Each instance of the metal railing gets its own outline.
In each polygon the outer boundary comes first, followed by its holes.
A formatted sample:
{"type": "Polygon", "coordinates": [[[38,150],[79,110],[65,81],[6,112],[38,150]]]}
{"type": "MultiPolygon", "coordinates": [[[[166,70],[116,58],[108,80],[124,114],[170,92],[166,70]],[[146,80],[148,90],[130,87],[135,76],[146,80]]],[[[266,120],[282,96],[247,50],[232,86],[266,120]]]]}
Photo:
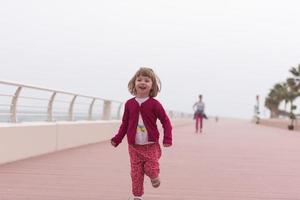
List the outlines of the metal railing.
{"type": "MultiPolygon", "coordinates": [[[[58,121],[71,121],[86,120],[90,121],[95,120],[103,120],[120,119],[123,111],[123,102],[119,101],[105,99],[97,97],[82,95],[74,93],[27,85],[5,81],[0,81],[0,122],[7,122],[11,123],[45,121],[51,122],[58,121]]],[[[170,118],[191,118],[191,114],[169,110],[167,111],[170,118]]]]}
{"type": "Polygon", "coordinates": [[[35,121],[46,121],[50,122],[57,121],[66,121],[89,120],[101,120],[120,119],[121,111],[123,103],[119,101],[109,100],[101,98],[62,91],[55,90],[5,81],[0,81],[0,122],[10,122],[14,123],[18,122],[35,121]]]}

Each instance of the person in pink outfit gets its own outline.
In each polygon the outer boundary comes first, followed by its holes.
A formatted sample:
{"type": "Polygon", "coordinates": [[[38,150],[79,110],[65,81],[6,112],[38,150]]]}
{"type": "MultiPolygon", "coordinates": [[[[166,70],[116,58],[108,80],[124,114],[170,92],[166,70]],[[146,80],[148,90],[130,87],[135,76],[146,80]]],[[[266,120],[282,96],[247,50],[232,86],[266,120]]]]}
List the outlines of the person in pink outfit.
{"type": "Polygon", "coordinates": [[[160,90],[161,84],[159,79],[151,68],[146,68],[144,67],[139,69],[128,83],[128,88],[130,92],[134,97],[128,100],[125,104],[124,112],[121,125],[116,135],[111,139],[111,143],[115,148],[120,144],[125,136],[127,136],[128,148],[130,159],[132,186],[133,200],[141,200],[144,193],[144,174],[150,178],[153,187],[158,188],[161,182],[159,176],[160,169],[159,166],[159,160],[161,156],[161,148],[159,142],[159,132],[156,123],[157,119],[159,119],[162,125],[164,134],[163,139],[163,147],[170,147],[172,144],[172,125],[162,105],[158,100],[154,99],[160,90]]]}
{"type": "Polygon", "coordinates": [[[194,118],[196,122],[195,123],[195,133],[199,132],[198,131],[202,132],[203,124],[203,118],[207,118],[204,112],[205,108],[205,105],[202,99],[202,95],[200,95],[198,96],[199,100],[193,105],[194,114],[194,118]],[[200,128],[199,130],[199,126],[200,124],[200,128]]]}

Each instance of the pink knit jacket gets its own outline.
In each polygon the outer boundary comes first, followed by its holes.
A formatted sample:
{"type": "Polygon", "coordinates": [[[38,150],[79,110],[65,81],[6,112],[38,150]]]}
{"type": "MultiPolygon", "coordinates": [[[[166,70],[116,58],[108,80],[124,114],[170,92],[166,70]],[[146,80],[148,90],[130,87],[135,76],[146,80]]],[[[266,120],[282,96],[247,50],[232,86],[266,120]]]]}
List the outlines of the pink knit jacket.
{"type": "Polygon", "coordinates": [[[140,105],[138,103],[134,98],[129,99],[125,104],[124,113],[122,119],[122,123],[119,129],[117,134],[111,139],[114,142],[118,145],[121,143],[125,135],[127,135],[127,140],[129,144],[135,144],[135,139],[138,121],[139,116],[139,112],[140,112],[145,126],[148,134],[148,140],[152,142],[159,142],[159,132],[156,123],[157,119],[159,119],[162,125],[164,132],[163,143],[172,145],[172,126],[170,121],[164,109],[158,100],[151,97],[140,105]]]}

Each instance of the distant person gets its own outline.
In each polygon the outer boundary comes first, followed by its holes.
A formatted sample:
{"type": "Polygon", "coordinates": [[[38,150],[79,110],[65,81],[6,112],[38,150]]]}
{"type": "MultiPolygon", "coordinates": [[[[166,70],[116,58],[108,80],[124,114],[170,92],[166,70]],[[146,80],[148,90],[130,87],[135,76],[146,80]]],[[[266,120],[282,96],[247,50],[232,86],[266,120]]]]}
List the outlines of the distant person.
{"type": "Polygon", "coordinates": [[[163,107],[158,100],[154,99],[160,90],[160,83],[159,79],[155,74],[153,70],[149,68],[140,68],[132,78],[128,84],[128,88],[130,92],[134,97],[130,99],[125,103],[125,107],[121,125],[116,135],[111,139],[111,143],[115,148],[121,143],[125,135],[127,135],[128,148],[130,159],[131,168],[132,190],[134,200],[141,200],[144,193],[144,175],[147,175],[150,179],[153,187],[156,188],[160,186],[160,179],[159,174],[160,170],[159,165],[159,159],[161,156],[161,148],[159,142],[159,132],[156,125],[156,120],[159,119],[164,129],[163,146],[169,148],[172,144],[172,128],[171,123],[163,107]]]}
{"type": "Polygon", "coordinates": [[[202,99],[202,95],[200,95],[198,96],[199,100],[193,105],[194,114],[195,124],[195,133],[199,132],[198,131],[202,132],[203,124],[203,118],[204,118],[208,119],[207,118],[206,114],[204,113],[205,109],[205,105],[202,99]],[[199,126],[200,124],[200,128],[199,130],[199,126]]]}

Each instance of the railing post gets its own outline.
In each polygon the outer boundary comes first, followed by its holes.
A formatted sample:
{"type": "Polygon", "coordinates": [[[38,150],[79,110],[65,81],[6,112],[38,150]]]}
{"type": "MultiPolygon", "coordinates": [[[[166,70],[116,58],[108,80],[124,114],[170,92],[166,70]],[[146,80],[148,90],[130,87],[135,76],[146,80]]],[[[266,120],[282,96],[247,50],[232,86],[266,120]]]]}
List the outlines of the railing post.
{"type": "Polygon", "coordinates": [[[105,120],[109,120],[111,117],[111,101],[107,100],[104,100],[103,111],[102,119],[105,120]]]}
{"type": "Polygon", "coordinates": [[[169,111],[169,117],[172,118],[174,117],[174,115],[173,111],[169,111]]]}
{"type": "Polygon", "coordinates": [[[118,108],[117,115],[117,119],[120,119],[121,117],[121,110],[123,103],[120,103],[120,104],[118,108]]]}
{"type": "Polygon", "coordinates": [[[48,106],[47,112],[48,116],[48,117],[47,121],[52,122],[53,120],[53,103],[56,95],[56,91],[55,93],[54,91],[49,101],[48,106]]]}
{"type": "Polygon", "coordinates": [[[73,121],[74,120],[73,111],[75,101],[77,97],[77,95],[74,95],[74,96],[71,102],[70,101],[69,114],[69,121],[73,121]]]}
{"type": "Polygon", "coordinates": [[[92,113],[94,104],[96,99],[94,97],[89,107],[88,120],[92,120],[92,113]]]}
{"type": "Polygon", "coordinates": [[[17,102],[19,97],[20,91],[21,93],[22,88],[23,87],[19,86],[16,91],[12,99],[10,108],[11,118],[11,122],[16,123],[17,121],[17,102]]]}

